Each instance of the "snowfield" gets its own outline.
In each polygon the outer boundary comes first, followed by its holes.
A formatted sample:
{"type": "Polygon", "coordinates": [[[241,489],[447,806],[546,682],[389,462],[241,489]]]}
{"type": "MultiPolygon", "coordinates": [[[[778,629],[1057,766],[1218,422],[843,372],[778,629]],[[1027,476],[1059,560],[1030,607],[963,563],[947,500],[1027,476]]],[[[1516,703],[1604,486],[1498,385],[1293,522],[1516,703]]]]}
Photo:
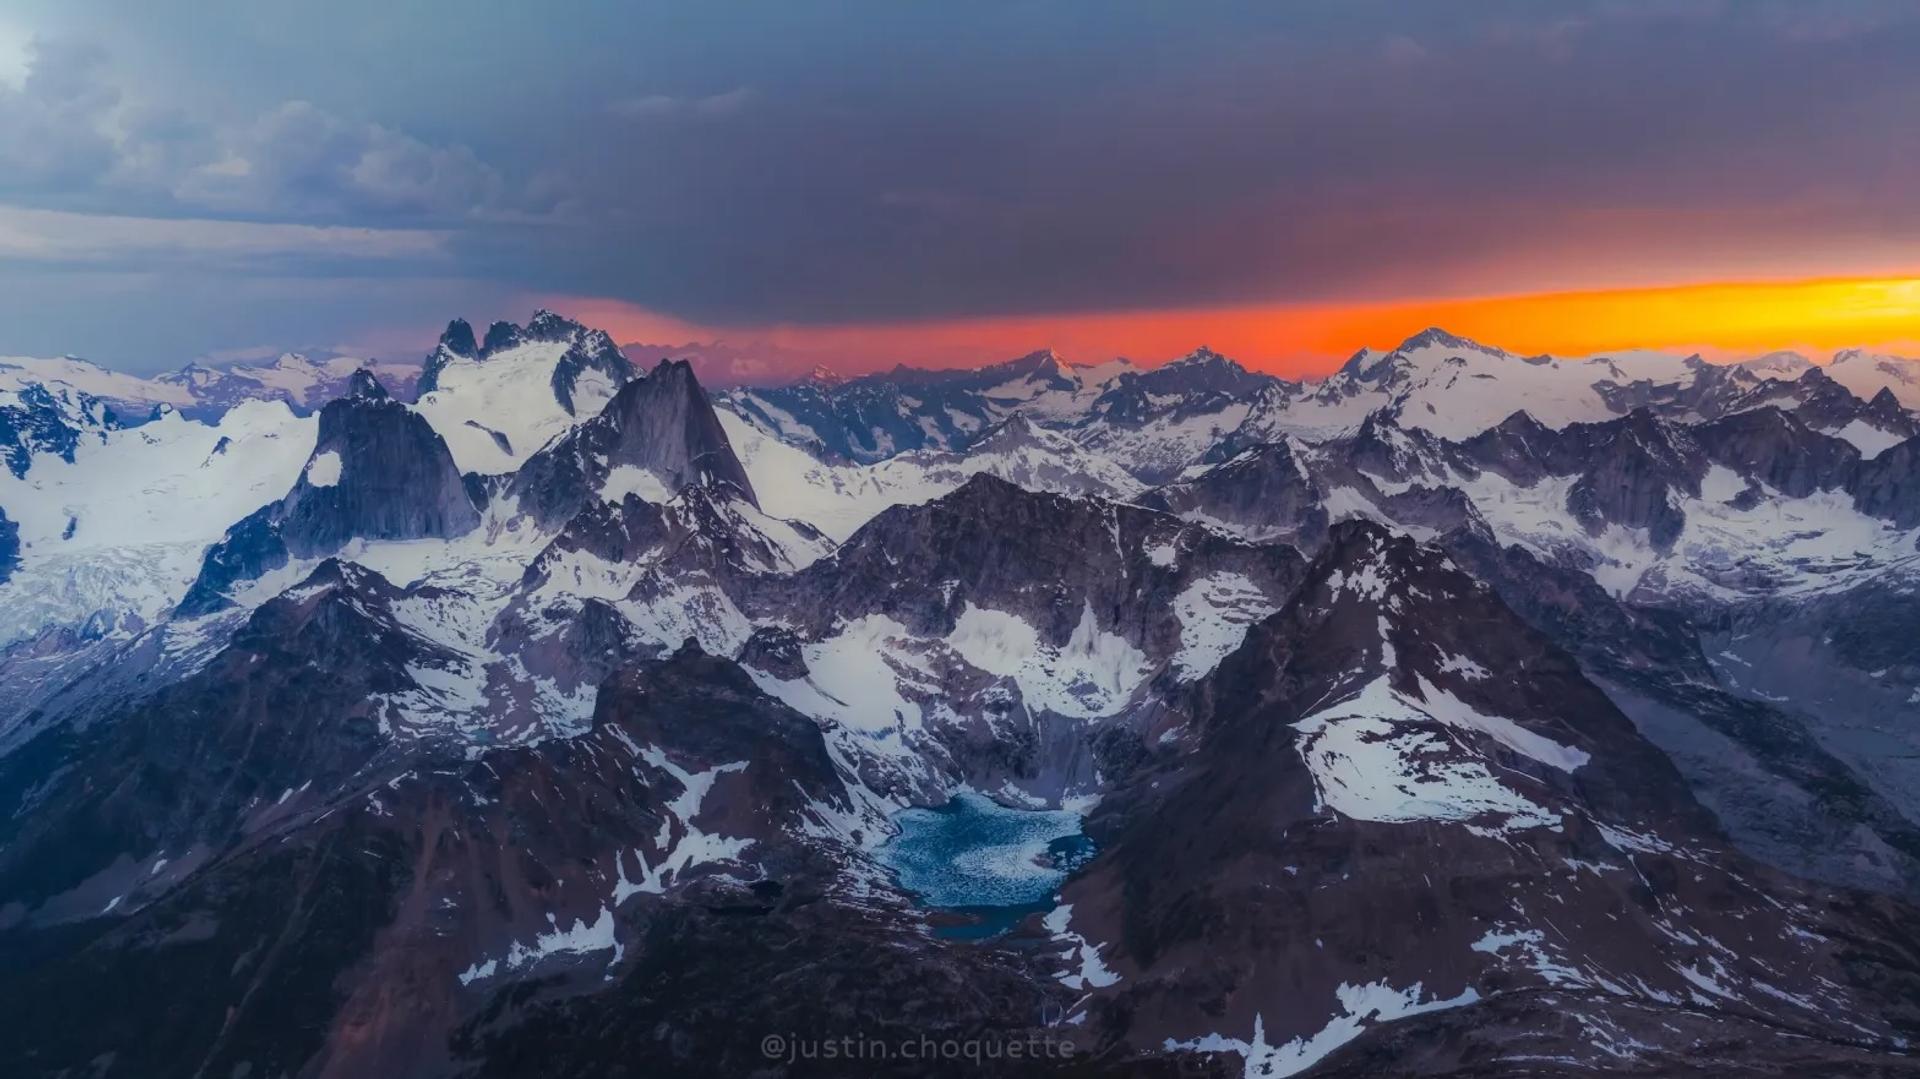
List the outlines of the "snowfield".
{"type": "Polygon", "coordinates": [[[169,413],[136,428],[112,430],[81,440],[71,464],[53,455],[39,455],[24,478],[0,469],[0,506],[20,527],[21,563],[12,581],[0,589],[13,594],[0,608],[0,644],[32,635],[48,625],[77,624],[97,612],[153,622],[183,596],[198,571],[201,555],[230,525],[289,491],[313,452],[316,424],[312,417],[297,417],[281,402],[254,401],[238,405],[212,426],[169,413]]]}

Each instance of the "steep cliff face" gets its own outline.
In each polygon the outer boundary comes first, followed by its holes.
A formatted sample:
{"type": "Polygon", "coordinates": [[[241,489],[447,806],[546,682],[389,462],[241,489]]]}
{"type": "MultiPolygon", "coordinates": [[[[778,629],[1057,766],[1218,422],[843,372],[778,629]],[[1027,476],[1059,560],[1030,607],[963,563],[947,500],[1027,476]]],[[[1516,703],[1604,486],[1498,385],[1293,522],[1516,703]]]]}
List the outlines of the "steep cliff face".
{"type": "Polygon", "coordinates": [[[203,614],[224,607],[231,588],[296,559],[324,557],[353,540],[378,541],[457,537],[475,529],[481,516],[444,442],[422,416],[393,399],[370,372],[361,371],[350,382],[347,394],[322,408],[314,451],[290,492],[236,524],[205,555],[200,576],[176,610],[185,615],[203,614]]]}
{"type": "Polygon", "coordinates": [[[480,352],[471,325],[464,319],[453,319],[443,332],[435,349],[424,363],[422,373],[416,385],[417,394],[423,396],[438,389],[441,375],[448,366],[456,362],[478,360],[480,352]]]}
{"type": "Polygon", "coordinates": [[[1860,462],[1847,480],[1847,488],[1864,512],[1887,519],[1900,528],[1920,527],[1920,436],[1900,443],[1871,459],[1860,462]]]}
{"type": "Polygon", "coordinates": [[[372,376],[362,372],[345,396],[322,408],[314,456],[280,506],[281,531],[291,553],[302,558],[331,552],[350,539],[395,540],[459,536],[478,525],[479,516],[445,445],[424,418],[391,398],[372,376]]]}
{"type": "Polygon", "coordinates": [[[1736,414],[1696,428],[1693,435],[1715,462],[1763,483],[1790,497],[1801,497],[1845,484],[1861,453],[1845,441],[1822,434],[1810,428],[1800,415],[1768,407],[1736,414]]]}
{"type": "Polygon", "coordinates": [[[1247,449],[1192,479],[1157,487],[1142,498],[1141,503],[1183,516],[1219,522],[1252,539],[1284,541],[1304,549],[1312,549],[1323,539],[1329,523],[1324,490],[1309,473],[1295,446],[1282,442],[1263,444],[1247,449]]]}
{"type": "Polygon", "coordinates": [[[514,477],[506,493],[545,528],[564,523],[596,497],[620,497],[608,485],[650,484],[668,497],[693,484],[725,483],[733,486],[749,501],[757,505],[752,486],[689,364],[665,360],[650,373],[623,386],[602,411],[530,458],[514,477]]]}
{"type": "Polygon", "coordinates": [[[18,525],[7,517],[4,509],[0,507],[0,585],[9,579],[19,562],[20,543],[18,525]]]}

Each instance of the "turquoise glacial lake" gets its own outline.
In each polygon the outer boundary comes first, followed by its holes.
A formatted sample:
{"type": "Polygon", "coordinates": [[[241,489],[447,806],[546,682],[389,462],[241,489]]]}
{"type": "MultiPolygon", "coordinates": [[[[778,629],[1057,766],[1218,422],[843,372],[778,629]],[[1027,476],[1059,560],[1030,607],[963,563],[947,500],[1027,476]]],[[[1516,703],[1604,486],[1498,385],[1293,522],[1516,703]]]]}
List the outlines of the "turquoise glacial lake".
{"type": "Polygon", "coordinates": [[[966,923],[937,928],[938,935],[967,938],[988,937],[1004,932],[1030,913],[1050,911],[1058,888],[1094,855],[1094,843],[1081,832],[1082,815],[1069,810],[1021,810],[1008,808],[972,793],[959,795],[941,807],[905,809],[893,818],[901,833],[878,851],[881,862],[892,870],[900,884],[929,908],[966,916],[966,923]]]}

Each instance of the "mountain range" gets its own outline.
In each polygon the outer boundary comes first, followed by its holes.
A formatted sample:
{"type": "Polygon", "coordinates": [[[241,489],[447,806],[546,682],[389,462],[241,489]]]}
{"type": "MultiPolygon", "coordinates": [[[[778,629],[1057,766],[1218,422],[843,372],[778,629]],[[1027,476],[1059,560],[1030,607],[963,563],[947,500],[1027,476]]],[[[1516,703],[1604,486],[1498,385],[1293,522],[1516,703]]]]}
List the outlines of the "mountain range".
{"type": "MultiPolygon", "coordinates": [[[[139,379],[73,360],[0,360],[0,1015],[0,1070],[19,1075],[844,1075],[831,1061],[769,1055],[765,1038],[1072,1042],[1072,1054],[993,1063],[994,1075],[1920,1075],[1920,474],[1920,362],[1851,351],[1822,366],[1782,352],[1731,365],[1645,351],[1576,358],[1519,355],[1432,329],[1305,383],[1254,372],[1204,347],[1168,365],[1073,365],[1046,350],[979,370],[914,370],[710,391],[683,357],[633,359],[606,334],[545,310],[524,324],[453,321],[421,364],[300,359],[139,379]],[[983,842],[960,862],[963,880],[1048,880],[1040,903],[936,902],[897,868],[912,814],[953,815],[972,798],[1002,814],[1071,818],[1091,852],[983,842]]],[[[978,1073],[979,1062],[864,1057],[860,1074],[978,1073]]]]}

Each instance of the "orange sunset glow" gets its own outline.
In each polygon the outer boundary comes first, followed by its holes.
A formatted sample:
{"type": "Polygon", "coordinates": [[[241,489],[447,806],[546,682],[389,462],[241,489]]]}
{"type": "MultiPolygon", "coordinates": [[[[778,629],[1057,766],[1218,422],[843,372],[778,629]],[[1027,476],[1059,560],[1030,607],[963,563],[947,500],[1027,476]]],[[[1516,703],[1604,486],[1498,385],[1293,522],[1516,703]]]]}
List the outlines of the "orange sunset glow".
{"type": "Polygon", "coordinates": [[[1920,341],[1920,276],[1719,283],[1371,303],[1266,305],[1118,312],[1078,312],[955,320],[814,326],[705,327],[667,318],[619,301],[550,297],[546,301],[611,330],[619,340],[664,343],[717,339],[740,345],[756,343],[817,358],[851,374],[903,363],[922,365],[976,364],[1050,346],[1075,361],[1096,362],[1119,354],[1150,363],[1183,354],[1204,343],[1258,369],[1293,377],[1324,374],[1360,346],[1387,347],[1431,324],[1524,354],[1582,355],[1605,350],[1645,347],[1723,356],[1792,348],[1821,357],[1843,347],[1911,349],[1920,341]]]}

